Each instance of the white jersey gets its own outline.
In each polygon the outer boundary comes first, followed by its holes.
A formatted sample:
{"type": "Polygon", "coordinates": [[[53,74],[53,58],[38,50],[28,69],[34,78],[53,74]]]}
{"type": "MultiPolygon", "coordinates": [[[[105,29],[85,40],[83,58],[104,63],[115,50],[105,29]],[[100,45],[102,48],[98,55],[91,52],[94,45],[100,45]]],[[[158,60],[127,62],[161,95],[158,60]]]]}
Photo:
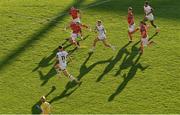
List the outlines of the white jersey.
{"type": "MultiPolygon", "coordinates": [[[[152,7],[148,5],[147,7],[145,6],[144,5],[144,10],[146,15],[151,12],[152,9],[152,7]]],[[[151,14],[152,14],[153,13],[151,13],[151,14]]]]}
{"type": "Polygon", "coordinates": [[[66,66],[67,64],[66,58],[67,58],[68,53],[65,51],[61,51],[57,53],[57,57],[59,61],[60,66],[66,66]]]}
{"type": "Polygon", "coordinates": [[[99,25],[101,26],[96,25],[97,30],[99,33],[99,35],[102,35],[106,33],[103,25],[99,25]]]}

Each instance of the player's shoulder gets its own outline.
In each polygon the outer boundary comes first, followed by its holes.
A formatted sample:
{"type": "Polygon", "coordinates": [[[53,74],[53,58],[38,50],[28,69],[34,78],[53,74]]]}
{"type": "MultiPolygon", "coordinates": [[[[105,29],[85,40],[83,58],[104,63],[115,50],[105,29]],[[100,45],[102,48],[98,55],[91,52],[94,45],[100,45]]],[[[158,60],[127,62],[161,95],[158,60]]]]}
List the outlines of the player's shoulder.
{"type": "Polygon", "coordinates": [[[67,55],[69,53],[66,51],[62,51],[62,53],[67,55]]]}
{"type": "Polygon", "coordinates": [[[152,6],[150,5],[147,6],[148,8],[152,8],[152,6]]]}
{"type": "Polygon", "coordinates": [[[57,55],[61,55],[63,53],[61,52],[57,52],[57,55]]]}

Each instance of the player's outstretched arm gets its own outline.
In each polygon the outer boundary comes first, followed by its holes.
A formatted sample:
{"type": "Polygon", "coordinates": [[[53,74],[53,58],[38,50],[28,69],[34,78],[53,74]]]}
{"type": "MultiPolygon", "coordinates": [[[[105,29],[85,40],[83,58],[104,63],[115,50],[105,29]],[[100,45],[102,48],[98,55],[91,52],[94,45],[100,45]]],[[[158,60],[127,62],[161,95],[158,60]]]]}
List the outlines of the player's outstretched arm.
{"type": "Polygon", "coordinates": [[[85,28],[89,28],[87,25],[83,24],[81,24],[81,27],[85,28]]]}

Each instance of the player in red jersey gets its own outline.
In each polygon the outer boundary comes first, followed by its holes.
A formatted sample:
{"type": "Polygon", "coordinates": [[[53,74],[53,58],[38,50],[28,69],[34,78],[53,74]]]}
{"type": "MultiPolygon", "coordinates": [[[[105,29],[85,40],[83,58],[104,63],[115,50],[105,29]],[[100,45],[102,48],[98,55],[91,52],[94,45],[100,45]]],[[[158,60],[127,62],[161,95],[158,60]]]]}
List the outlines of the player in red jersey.
{"type": "Polygon", "coordinates": [[[142,54],[144,50],[144,46],[148,46],[153,43],[153,41],[149,41],[148,39],[148,36],[147,31],[148,27],[144,21],[141,21],[140,24],[141,40],[140,54],[141,53],[142,54]]]}
{"type": "Polygon", "coordinates": [[[80,10],[75,8],[76,7],[71,7],[70,11],[69,12],[69,13],[71,16],[73,20],[73,22],[74,22],[77,23],[75,22],[81,23],[80,18],[80,10]]]}
{"type": "Polygon", "coordinates": [[[133,11],[132,7],[129,7],[128,10],[128,14],[127,18],[128,24],[128,32],[129,38],[129,42],[132,42],[132,34],[139,30],[139,28],[135,28],[135,24],[134,19],[133,11]]]}
{"type": "Polygon", "coordinates": [[[88,26],[78,23],[80,22],[74,23],[76,22],[71,22],[70,26],[64,29],[70,28],[72,31],[70,39],[69,39],[71,43],[75,45],[75,46],[79,48],[80,46],[79,41],[78,43],[77,38],[81,38],[82,40],[82,27],[87,28],[88,28],[88,26]]]}

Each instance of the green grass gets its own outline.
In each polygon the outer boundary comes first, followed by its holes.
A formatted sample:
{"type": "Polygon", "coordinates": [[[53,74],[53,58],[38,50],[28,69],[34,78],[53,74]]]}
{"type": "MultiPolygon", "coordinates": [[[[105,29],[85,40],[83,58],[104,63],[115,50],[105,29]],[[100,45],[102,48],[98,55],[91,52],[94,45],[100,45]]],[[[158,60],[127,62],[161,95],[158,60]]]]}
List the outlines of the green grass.
{"type": "MultiPolygon", "coordinates": [[[[159,34],[152,39],[157,43],[151,47],[145,49],[145,53],[140,57],[138,53],[139,44],[138,43],[140,36],[138,31],[134,36],[134,42],[128,45],[127,30],[127,23],[125,17],[127,13],[127,6],[133,6],[137,26],[143,16],[143,10],[142,8],[144,0],[113,0],[103,4],[85,9],[91,4],[98,3],[103,0],[78,0],[78,3],[71,0],[0,0],[0,89],[0,113],[35,113],[39,112],[33,107],[38,103],[40,96],[47,95],[48,101],[52,102],[53,113],[157,113],[180,113],[180,44],[180,14],[180,4],[179,0],[150,0],[155,10],[156,22],[161,30],[159,34]],[[84,34],[90,36],[80,44],[87,47],[74,51],[71,55],[74,60],[68,64],[68,69],[71,74],[84,81],[80,87],[74,86],[69,86],[68,79],[64,77],[59,80],[53,68],[53,62],[56,49],[58,45],[65,41],[62,39],[69,37],[69,33],[61,31],[70,20],[69,15],[63,15],[73,4],[80,8],[84,8],[82,16],[82,21],[92,27],[95,25],[96,20],[101,19],[103,21],[108,33],[108,41],[116,46],[116,51],[106,48],[100,43],[97,44],[97,48],[94,54],[90,55],[88,53],[96,34],[84,30],[84,34]],[[66,86],[69,90],[64,90],[66,86]],[[51,88],[55,85],[56,89],[51,88]]],[[[149,33],[150,38],[154,34],[155,28],[151,27],[149,33]]],[[[65,49],[68,51],[73,50],[73,45],[65,49]]]]}

